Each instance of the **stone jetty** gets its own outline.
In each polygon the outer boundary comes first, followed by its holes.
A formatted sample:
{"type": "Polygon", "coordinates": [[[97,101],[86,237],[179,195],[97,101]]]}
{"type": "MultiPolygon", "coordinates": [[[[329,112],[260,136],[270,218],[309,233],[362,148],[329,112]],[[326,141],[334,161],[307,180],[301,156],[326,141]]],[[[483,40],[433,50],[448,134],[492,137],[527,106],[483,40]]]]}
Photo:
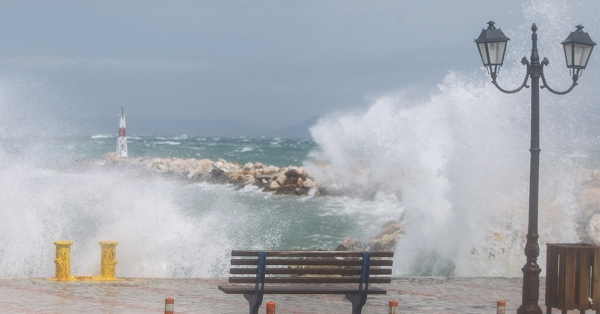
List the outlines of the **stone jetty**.
{"type": "Polygon", "coordinates": [[[113,153],[105,154],[104,160],[107,164],[118,166],[130,166],[134,168],[170,177],[174,177],[189,182],[208,182],[222,184],[232,184],[241,189],[248,185],[253,185],[262,188],[264,192],[272,192],[276,194],[284,194],[301,196],[312,195],[319,196],[322,192],[321,185],[310,177],[303,167],[278,167],[271,165],[265,165],[259,162],[253,163],[249,162],[243,165],[236,162],[229,162],[220,158],[216,161],[205,159],[161,158],[152,158],[148,159],[140,158],[121,158],[113,153]]]}
{"type": "MultiPolygon", "coordinates": [[[[107,153],[104,158],[107,165],[118,166],[125,166],[147,172],[190,182],[208,182],[220,184],[234,184],[239,190],[249,185],[258,186],[265,192],[299,196],[344,195],[343,191],[334,185],[326,187],[314,180],[308,175],[303,167],[278,167],[271,165],[265,165],[259,162],[253,163],[249,162],[243,165],[236,162],[229,162],[223,159],[215,161],[207,159],[159,158],[146,159],[142,158],[122,158],[113,153],[107,153]]],[[[393,250],[398,240],[405,232],[403,225],[398,221],[393,221],[384,225],[380,233],[367,243],[363,243],[351,236],[338,246],[337,250],[350,251],[359,251],[363,250],[376,251],[384,251],[393,250]]]]}

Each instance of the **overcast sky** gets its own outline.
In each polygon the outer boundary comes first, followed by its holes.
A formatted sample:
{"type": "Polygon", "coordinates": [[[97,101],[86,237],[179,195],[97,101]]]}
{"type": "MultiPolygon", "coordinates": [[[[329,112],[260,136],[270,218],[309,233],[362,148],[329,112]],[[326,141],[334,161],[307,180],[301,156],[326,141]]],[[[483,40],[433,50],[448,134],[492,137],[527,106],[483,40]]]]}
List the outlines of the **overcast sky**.
{"type": "MultiPolygon", "coordinates": [[[[73,117],[114,117],[125,104],[127,115],[195,119],[223,119],[244,121],[250,124],[280,128],[299,123],[315,116],[368,106],[370,97],[410,86],[434,90],[449,70],[470,71],[482,67],[473,41],[491,19],[505,30],[523,23],[522,0],[473,0],[319,1],[315,0],[197,1],[20,1],[0,1],[0,70],[3,77],[34,78],[50,91],[45,104],[58,114],[73,117]]],[[[589,5],[598,12],[600,0],[573,1],[589,5]]]]}

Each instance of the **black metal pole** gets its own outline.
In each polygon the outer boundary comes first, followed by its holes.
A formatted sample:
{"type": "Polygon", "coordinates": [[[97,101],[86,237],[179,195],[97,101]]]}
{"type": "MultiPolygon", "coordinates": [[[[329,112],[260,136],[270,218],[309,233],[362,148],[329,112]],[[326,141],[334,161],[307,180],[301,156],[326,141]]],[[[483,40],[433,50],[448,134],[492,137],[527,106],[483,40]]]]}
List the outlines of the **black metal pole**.
{"type": "MultiPolygon", "coordinates": [[[[549,61],[545,58],[540,62],[537,45],[537,27],[534,23],[531,28],[532,35],[531,64],[525,56],[521,61],[522,65],[527,65],[527,73],[521,86],[513,90],[507,90],[500,87],[496,80],[497,76],[497,71],[501,65],[491,63],[488,57],[487,65],[492,78],[492,83],[502,92],[510,94],[518,92],[526,87],[531,87],[531,109],[530,184],[529,207],[527,241],[524,251],[526,258],[526,264],[522,267],[523,277],[522,304],[517,310],[517,314],[542,314],[539,304],[539,275],[542,271],[536,261],[539,255],[538,232],[538,212],[539,182],[540,128],[540,109],[539,98],[540,88],[544,88],[557,95],[564,95],[570,92],[576,86],[580,72],[583,68],[574,70],[572,74],[573,83],[566,91],[556,91],[547,85],[543,71],[543,67],[548,65],[549,61]],[[527,80],[531,78],[531,86],[527,85],[527,80]],[[543,86],[539,87],[541,78],[543,86]]],[[[493,38],[499,38],[498,42],[505,42],[509,39],[500,31],[493,27],[494,22],[489,22],[488,31],[484,30],[476,41],[478,45],[487,43],[486,39],[490,30],[494,30],[493,38]]],[[[585,45],[592,47],[596,44],[586,35],[588,39],[582,38],[578,39],[585,45]]],[[[582,26],[578,26],[578,32],[581,32],[582,26]]],[[[572,32],[568,39],[574,36],[572,32]]]]}
{"type": "Polygon", "coordinates": [[[539,275],[541,271],[537,262],[537,257],[539,256],[538,233],[538,206],[539,184],[539,157],[540,153],[539,126],[539,94],[540,86],[539,81],[543,71],[537,48],[537,26],[533,23],[532,30],[532,43],[531,62],[529,71],[531,80],[531,142],[530,151],[531,155],[530,164],[530,184],[528,228],[527,241],[524,252],[527,258],[526,264],[522,267],[523,277],[522,303],[517,311],[518,314],[541,314],[542,310],[538,304],[539,298],[539,275]]]}

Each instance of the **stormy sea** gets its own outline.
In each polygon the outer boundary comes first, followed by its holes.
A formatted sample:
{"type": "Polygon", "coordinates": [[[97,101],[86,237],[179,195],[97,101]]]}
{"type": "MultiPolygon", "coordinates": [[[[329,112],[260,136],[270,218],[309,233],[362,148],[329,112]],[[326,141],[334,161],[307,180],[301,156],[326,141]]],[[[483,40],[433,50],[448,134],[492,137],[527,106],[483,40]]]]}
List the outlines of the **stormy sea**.
{"type": "MultiPolygon", "coordinates": [[[[280,249],[333,250],[349,236],[366,242],[390,222],[400,222],[406,230],[395,245],[394,276],[520,276],[527,225],[529,178],[530,107],[528,90],[512,95],[501,94],[492,84],[484,68],[471,71],[449,71],[435,92],[426,95],[410,88],[392,91],[373,100],[363,109],[324,116],[310,128],[311,139],[142,135],[128,129],[128,150],[130,158],[222,159],[243,165],[249,162],[282,167],[302,167],[315,181],[356,191],[373,191],[369,197],[345,195],[277,195],[252,185],[240,189],[232,184],[184,181],[169,177],[145,176],[106,165],[103,157],[116,149],[118,120],[115,116],[115,134],[70,135],[61,122],[30,109],[44,104],[45,97],[33,99],[28,94],[36,83],[3,75],[0,82],[0,184],[0,277],[51,277],[54,272],[54,239],[72,239],[71,272],[77,275],[97,275],[100,263],[98,240],[117,240],[118,277],[222,277],[227,275],[229,252],[233,249],[280,249]]],[[[540,266],[545,269],[545,243],[593,241],[593,230],[589,223],[600,210],[600,202],[583,197],[593,195],[595,169],[600,168],[600,110],[599,71],[585,71],[576,90],[563,97],[541,90],[540,247],[540,266]]],[[[544,70],[555,90],[571,86],[560,44],[582,17],[591,24],[584,30],[600,35],[598,15],[565,1],[530,1],[523,9],[526,19],[516,27],[502,26],[511,39],[499,82],[507,88],[519,86],[526,69],[518,62],[530,53],[530,28],[533,21],[539,26],[539,49],[552,63],[544,70]]],[[[486,24],[484,19],[473,32],[473,39],[486,24]]],[[[599,62],[596,52],[589,63],[599,62]]]]}

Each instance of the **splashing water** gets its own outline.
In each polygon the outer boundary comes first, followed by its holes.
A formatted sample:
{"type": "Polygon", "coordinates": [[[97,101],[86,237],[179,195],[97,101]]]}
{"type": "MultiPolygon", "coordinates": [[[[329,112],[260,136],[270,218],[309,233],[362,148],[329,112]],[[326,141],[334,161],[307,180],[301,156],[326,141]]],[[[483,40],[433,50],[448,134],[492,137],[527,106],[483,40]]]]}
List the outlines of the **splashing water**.
{"type": "MultiPolygon", "coordinates": [[[[397,273],[415,275],[518,276],[525,261],[523,250],[526,241],[529,181],[530,92],[526,89],[520,93],[509,95],[502,94],[492,85],[484,70],[473,73],[450,72],[439,86],[439,93],[420,100],[409,88],[375,100],[367,111],[324,118],[310,130],[321,150],[312,153],[312,158],[319,162],[307,164],[310,172],[316,174],[317,179],[355,189],[377,189],[380,195],[394,196],[399,203],[389,215],[406,223],[407,232],[397,245],[397,273]]],[[[540,178],[540,257],[537,262],[543,267],[545,263],[545,243],[579,241],[576,230],[581,209],[575,198],[579,190],[580,164],[568,156],[574,152],[597,153],[599,137],[593,122],[598,120],[598,56],[593,56],[579,86],[568,96],[555,96],[541,89],[541,130],[542,148],[540,178]]],[[[556,14],[581,17],[589,26],[586,31],[598,34],[597,11],[587,11],[590,7],[563,2],[532,1],[525,9],[527,21],[518,30],[503,29],[512,38],[499,81],[505,88],[514,88],[521,83],[525,70],[518,62],[521,54],[529,57],[531,49],[531,23],[537,22],[541,57],[547,56],[552,62],[545,70],[550,86],[557,89],[571,85],[559,44],[579,21],[556,18],[556,14]]]]}

